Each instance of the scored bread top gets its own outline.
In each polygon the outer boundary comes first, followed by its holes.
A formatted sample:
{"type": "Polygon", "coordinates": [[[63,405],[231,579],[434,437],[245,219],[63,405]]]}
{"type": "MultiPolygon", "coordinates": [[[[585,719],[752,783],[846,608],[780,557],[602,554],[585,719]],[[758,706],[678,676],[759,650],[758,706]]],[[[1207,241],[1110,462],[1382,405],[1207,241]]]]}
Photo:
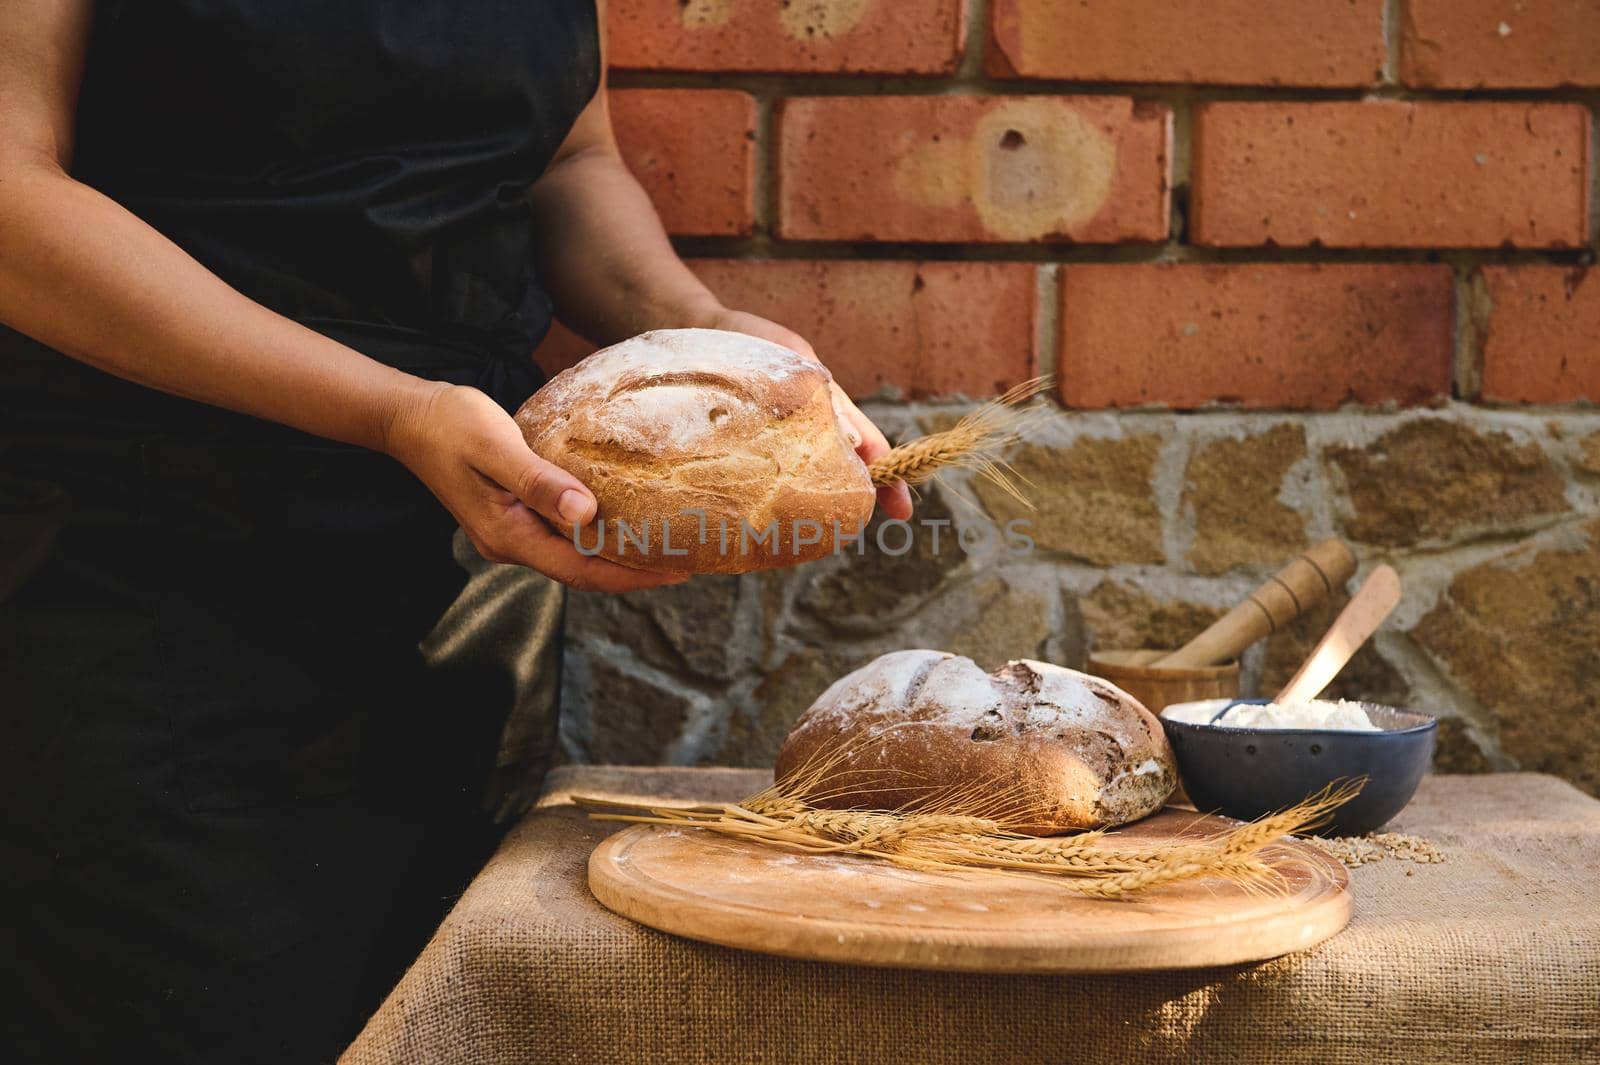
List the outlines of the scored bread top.
{"type": "Polygon", "coordinates": [[[623,449],[654,457],[700,457],[721,441],[738,441],[799,409],[832,379],[825,366],[778,344],[742,334],[710,329],[652,330],[596,353],[556,375],[517,417],[531,443],[555,438],[623,449]]]}

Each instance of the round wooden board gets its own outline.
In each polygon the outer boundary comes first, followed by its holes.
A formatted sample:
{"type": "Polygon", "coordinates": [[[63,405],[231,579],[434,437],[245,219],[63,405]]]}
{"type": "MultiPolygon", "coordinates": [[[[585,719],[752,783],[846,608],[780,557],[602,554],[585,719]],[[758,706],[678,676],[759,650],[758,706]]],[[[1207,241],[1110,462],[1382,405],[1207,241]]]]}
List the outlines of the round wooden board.
{"type": "MultiPolygon", "coordinates": [[[[608,837],[590,855],[588,879],[595,897],[610,910],[656,929],[703,941],[794,958],[904,968],[997,972],[1090,972],[1185,968],[1256,961],[1311,947],[1341,930],[1351,915],[1347,876],[1342,864],[1307,844],[1284,839],[1268,848],[1283,881],[1281,891],[1253,893],[1214,877],[1180,882],[1114,902],[1073,896],[1048,876],[988,872],[930,873],[899,868],[877,859],[800,854],[695,829],[637,825],[608,837]]],[[[1170,808],[1122,831],[1131,836],[1172,836],[1225,828],[1234,821],[1170,808]]]]}

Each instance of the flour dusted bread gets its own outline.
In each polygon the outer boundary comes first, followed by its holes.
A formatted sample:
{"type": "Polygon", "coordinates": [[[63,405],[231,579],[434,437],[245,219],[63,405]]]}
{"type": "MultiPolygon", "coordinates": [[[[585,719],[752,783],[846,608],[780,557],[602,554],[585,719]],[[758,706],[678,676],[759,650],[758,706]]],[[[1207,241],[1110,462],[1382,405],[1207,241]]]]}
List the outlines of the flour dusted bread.
{"type": "Polygon", "coordinates": [[[875,496],[867,470],[837,426],[825,367],[774,343],[728,331],[683,329],[651,331],[596,353],[556,376],[517,411],[516,420],[532,450],[584,481],[599,502],[596,521],[578,531],[579,548],[634,568],[665,572],[740,572],[793,564],[825,556],[871,516],[875,496]]]}
{"type": "Polygon", "coordinates": [[[1039,834],[1124,824],[1159,810],[1178,781],[1175,763],[1160,723],[1133,697],[1100,678],[1042,662],[1018,659],[987,675],[969,658],[931,650],[906,650],[885,655],[834,683],[800,718],[781,748],[775,768],[778,780],[804,780],[815,805],[837,808],[909,808],[938,805],[956,792],[974,812],[1004,811],[1016,818],[1018,830],[1039,834]]]}

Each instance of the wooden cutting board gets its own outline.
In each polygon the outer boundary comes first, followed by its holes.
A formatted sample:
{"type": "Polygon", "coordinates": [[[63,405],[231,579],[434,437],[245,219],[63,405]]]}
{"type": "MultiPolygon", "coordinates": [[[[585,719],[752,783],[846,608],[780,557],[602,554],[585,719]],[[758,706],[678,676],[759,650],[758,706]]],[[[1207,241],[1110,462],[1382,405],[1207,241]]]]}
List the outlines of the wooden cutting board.
{"type": "MultiPolygon", "coordinates": [[[[589,887],[610,910],[656,929],[703,941],[788,957],[889,967],[996,972],[1092,972],[1200,967],[1260,960],[1311,947],[1341,930],[1350,918],[1348,878],[1342,865],[1308,844],[1283,839],[1264,852],[1277,862],[1282,891],[1254,892],[1215,878],[1180,882],[1117,901],[1077,898],[1047,876],[990,872],[930,873],[899,868],[872,858],[799,854],[695,829],[640,825],[613,834],[596,848],[589,861],[589,887]]],[[[1141,838],[1218,831],[1237,823],[1218,817],[1170,808],[1120,832],[1141,838]]]]}

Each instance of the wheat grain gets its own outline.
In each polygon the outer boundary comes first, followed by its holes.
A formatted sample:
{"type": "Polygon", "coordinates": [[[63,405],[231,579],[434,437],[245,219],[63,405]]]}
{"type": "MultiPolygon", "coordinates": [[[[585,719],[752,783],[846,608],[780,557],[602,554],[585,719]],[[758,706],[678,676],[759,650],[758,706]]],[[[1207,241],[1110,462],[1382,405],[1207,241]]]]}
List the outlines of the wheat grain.
{"type": "Polygon", "coordinates": [[[1311,837],[1308,841],[1346,866],[1352,868],[1385,860],[1390,857],[1419,864],[1438,864],[1446,860],[1443,852],[1430,842],[1417,837],[1389,832],[1376,832],[1361,836],[1333,837],[1329,838],[1311,837]]]}

